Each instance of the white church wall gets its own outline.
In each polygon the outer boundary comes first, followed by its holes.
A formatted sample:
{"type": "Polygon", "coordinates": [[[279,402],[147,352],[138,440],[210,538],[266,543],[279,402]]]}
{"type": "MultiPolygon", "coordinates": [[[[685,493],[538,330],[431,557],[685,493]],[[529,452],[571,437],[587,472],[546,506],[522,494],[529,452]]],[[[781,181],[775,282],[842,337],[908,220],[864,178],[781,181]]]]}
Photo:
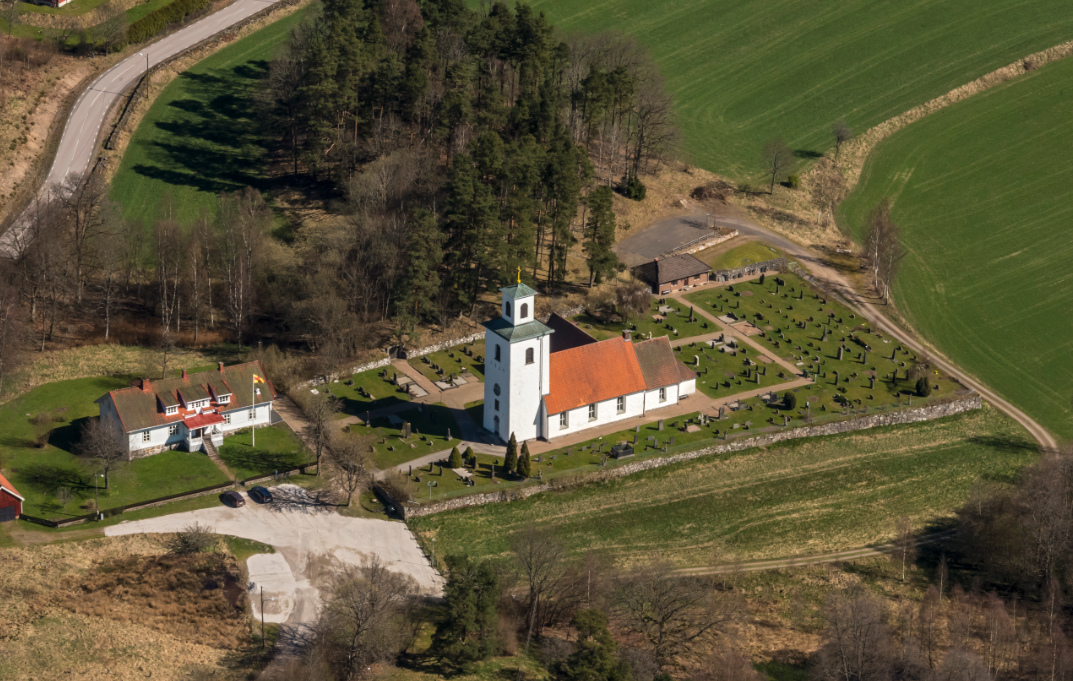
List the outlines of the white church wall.
{"type": "Polygon", "coordinates": [[[549,440],[558,437],[636,417],[641,416],[645,413],[645,393],[639,392],[625,396],[625,410],[620,414],[617,409],[617,397],[597,403],[596,419],[590,420],[589,415],[589,405],[568,411],[568,424],[566,428],[560,427],[560,414],[554,414],[547,418],[547,436],[549,440]]]}
{"type": "Polygon", "coordinates": [[[678,402],[680,394],[680,384],[673,384],[665,388],[665,399],[660,400],[660,389],[645,392],[645,407],[646,411],[658,409],[663,407],[672,406],[678,402]]]}

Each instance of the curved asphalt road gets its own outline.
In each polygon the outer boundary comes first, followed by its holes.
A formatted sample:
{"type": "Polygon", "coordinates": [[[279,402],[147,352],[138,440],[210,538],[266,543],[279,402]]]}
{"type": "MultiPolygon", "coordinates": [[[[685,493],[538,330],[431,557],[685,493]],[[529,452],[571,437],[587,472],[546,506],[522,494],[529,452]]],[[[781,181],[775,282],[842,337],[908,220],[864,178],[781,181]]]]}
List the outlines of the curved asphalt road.
{"type": "MultiPolygon", "coordinates": [[[[861,314],[878,328],[894,337],[902,344],[928,353],[937,366],[977,392],[1002,412],[1014,419],[1026,429],[1044,450],[1057,450],[1057,441],[1050,432],[1025,413],[1004,399],[977,379],[968,375],[947,358],[939,355],[935,349],[924,347],[922,342],[910,332],[896,325],[883,314],[882,306],[866,299],[837,271],[825,264],[823,258],[810,249],[788,239],[746,219],[720,216],[715,222],[720,225],[736,228],[741,235],[754,236],[792,255],[814,276],[826,281],[831,288],[847,301],[853,303],[861,314]]],[[[706,219],[704,212],[670,218],[656,223],[648,229],[657,229],[685,220],[696,222],[706,219]]]]}
{"type": "MultiPolygon", "coordinates": [[[[127,87],[142,75],[147,67],[146,54],[150,68],[230,27],[281,0],[235,0],[232,4],[147,46],[141,51],[133,54],[103,73],[83,92],[70,112],[50,171],[40,191],[62,184],[69,175],[83,173],[89,169],[97,150],[97,145],[109,111],[127,87]]],[[[22,234],[29,224],[29,207],[0,238],[0,255],[14,256],[22,234]]]]}

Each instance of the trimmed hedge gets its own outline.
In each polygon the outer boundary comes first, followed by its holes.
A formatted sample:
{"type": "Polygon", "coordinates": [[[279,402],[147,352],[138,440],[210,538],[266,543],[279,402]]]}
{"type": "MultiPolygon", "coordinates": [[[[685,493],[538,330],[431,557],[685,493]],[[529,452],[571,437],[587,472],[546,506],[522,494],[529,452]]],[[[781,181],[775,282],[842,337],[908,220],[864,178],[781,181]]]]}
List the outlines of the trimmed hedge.
{"type": "Polygon", "coordinates": [[[169,23],[179,23],[183,21],[190,15],[208,6],[212,0],[175,0],[175,1],[150,13],[132,24],[128,30],[127,37],[127,43],[140,43],[164,31],[169,23]]]}

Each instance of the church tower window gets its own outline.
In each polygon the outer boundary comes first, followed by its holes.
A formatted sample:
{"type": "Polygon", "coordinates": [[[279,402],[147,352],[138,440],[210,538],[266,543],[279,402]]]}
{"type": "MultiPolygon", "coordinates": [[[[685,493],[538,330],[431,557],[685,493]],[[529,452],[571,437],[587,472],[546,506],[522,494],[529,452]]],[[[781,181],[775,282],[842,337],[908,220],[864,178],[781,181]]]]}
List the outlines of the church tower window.
{"type": "Polygon", "coordinates": [[[495,347],[495,361],[501,361],[501,348],[498,344],[495,347]]]}
{"type": "Polygon", "coordinates": [[[523,320],[528,316],[528,303],[523,303],[521,307],[519,318],[523,320]]]}
{"type": "Polygon", "coordinates": [[[535,360],[534,359],[534,348],[527,348],[525,356],[526,360],[526,364],[533,364],[535,360]]]}

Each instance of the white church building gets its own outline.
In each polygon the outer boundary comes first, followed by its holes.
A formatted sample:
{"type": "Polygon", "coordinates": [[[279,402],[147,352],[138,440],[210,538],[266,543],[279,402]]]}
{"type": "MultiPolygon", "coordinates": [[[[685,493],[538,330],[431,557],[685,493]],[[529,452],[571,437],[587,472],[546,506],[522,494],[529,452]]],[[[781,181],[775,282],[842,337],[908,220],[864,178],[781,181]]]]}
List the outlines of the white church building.
{"type": "Polygon", "coordinates": [[[546,325],[535,318],[535,291],[521,282],[502,289],[502,316],[485,323],[485,378],[484,427],[506,441],[513,432],[518,442],[538,438],[549,439],[639,416],[674,404],[696,391],[696,373],[677,360],[666,336],[634,343],[627,336],[598,341],[565,318],[552,314],[546,325]]]}

